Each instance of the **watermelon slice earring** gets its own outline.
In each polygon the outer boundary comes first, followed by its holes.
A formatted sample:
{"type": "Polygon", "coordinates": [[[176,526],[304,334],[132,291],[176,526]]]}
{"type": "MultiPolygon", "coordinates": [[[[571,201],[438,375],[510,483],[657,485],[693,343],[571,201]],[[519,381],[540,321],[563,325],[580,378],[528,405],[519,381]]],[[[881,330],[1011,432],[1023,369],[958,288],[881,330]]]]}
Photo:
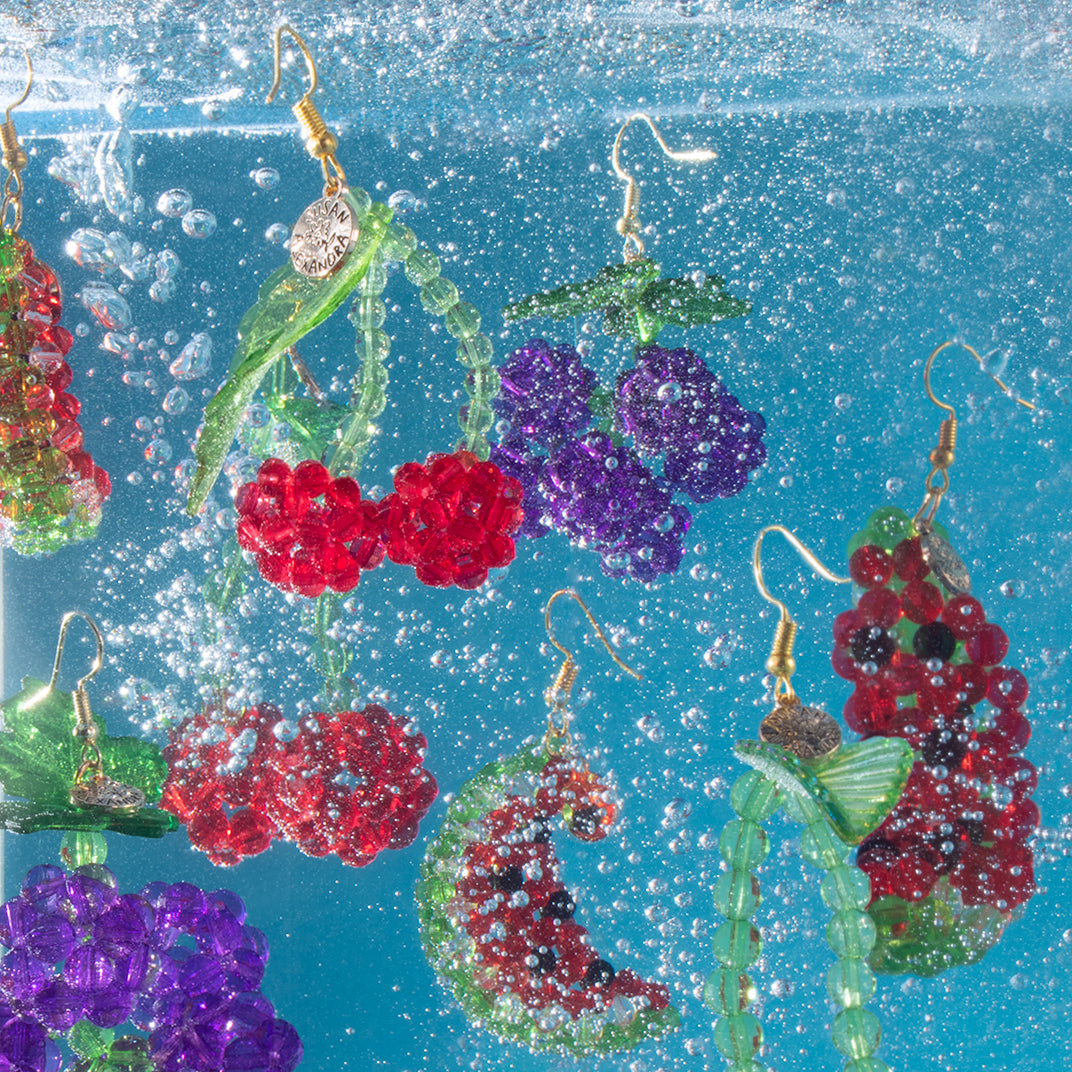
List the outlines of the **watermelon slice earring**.
{"type": "Polygon", "coordinates": [[[739,741],[734,749],[738,757],[754,768],[735,781],[730,800],[737,817],[725,825],[718,846],[727,868],[714,887],[714,904],[724,920],[713,933],[713,952],[721,967],[711,974],[704,987],[704,1001],[720,1016],[713,1037],[731,1072],[760,1072],[764,1067],[753,1059],[763,1043],[762,1025],[749,1008],[757,999],[757,991],[746,970],[761,956],[761,937],[751,918],[761,902],[759,881],[752,872],[770,852],[770,841],[761,824],[780,807],[803,826],[800,851],[805,860],[825,872],[820,895],[834,914],[825,932],[837,960],[827,975],[828,992],[841,1008],[833,1020],[832,1036],[835,1047],[849,1059],[844,1072],[888,1072],[886,1064],[872,1056],[881,1037],[877,1018],[863,1007],[875,991],[875,980],[866,959],[875,941],[874,926],[866,911],[871,893],[866,875],[846,861],[848,850],[875,829],[898,801],[912,765],[912,752],[904,740],[880,738],[844,746],[838,724],[823,710],[802,704],[789,682],[796,665],[791,653],[797,628],[784,603],[774,598],[764,584],[760,560],[763,537],[770,531],[780,532],[818,574],[835,583],[849,583],[826,569],[789,530],[777,524],[761,530],[754,546],[753,570],[760,593],[781,611],[767,668],[774,677],[774,710],[761,721],[759,741],[739,741]]]}
{"type": "Polygon", "coordinates": [[[578,1057],[631,1049],[647,1038],[661,1036],[680,1022],[664,985],[644,980],[627,968],[616,968],[592,950],[586,929],[575,918],[577,904],[564,886],[552,841],[552,824],[556,815],[574,836],[584,841],[600,841],[614,822],[619,808],[607,780],[591,770],[570,732],[569,693],[579,671],[572,654],[551,635],[550,609],[564,595],[576,600],[617,665],[635,677],[641,676],[621,662],[578,594],[566,588],[550,596],[544,618],[551,644],[565,655],[565,661],[545,697],[549,706],[547,729],[539,743],[527,742],[516,755],[486,765],[460,789],[424,859],[416,891],[425,953],[471,1021],[535,1051],[554,1051],[578,1057]]]}

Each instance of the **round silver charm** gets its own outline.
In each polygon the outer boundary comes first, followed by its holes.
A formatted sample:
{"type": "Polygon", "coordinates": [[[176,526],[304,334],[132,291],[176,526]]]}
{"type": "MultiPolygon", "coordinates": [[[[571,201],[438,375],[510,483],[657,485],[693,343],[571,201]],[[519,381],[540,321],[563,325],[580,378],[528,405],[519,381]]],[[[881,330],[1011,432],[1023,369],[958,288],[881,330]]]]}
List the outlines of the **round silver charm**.
{"type": "Polygon", "coordinates": [[[311,278],[326,278],[339,269],[354,246],[359,233],[351,208],[341,194],[319,199],[306,208],[293,228],[290,240],[290,253],[293,266],[300,273],[311,278]]]}
{"type": "Polygon", "coordinates": [[[822,709],[804,706],[798,702],[790,703],[779,702],[778,706],[762,720],[759,730],[761,740],[778,745],[795,754],[798,758],[807,760],[819,758],[833,753],[841,744],[841,731],[837,722],[822,709]]]}
{"type": "Polygon", "coordinates": [[[70,802],[77,807],[87,808],[92,807],[114,812],[135,812],[146,805],[146,798],[141,790],[100,774],[97,778],[76,784],[72,788],[70,794],[70,802]]]}
{"type": "Polygon", "coordinates": [[[971,587],[970,577],[963,561],[947,541],[933,531],[923,531],[920,536],[920,542],[923,559],[947,591],[954,595],[970,594],[971,587]]]}

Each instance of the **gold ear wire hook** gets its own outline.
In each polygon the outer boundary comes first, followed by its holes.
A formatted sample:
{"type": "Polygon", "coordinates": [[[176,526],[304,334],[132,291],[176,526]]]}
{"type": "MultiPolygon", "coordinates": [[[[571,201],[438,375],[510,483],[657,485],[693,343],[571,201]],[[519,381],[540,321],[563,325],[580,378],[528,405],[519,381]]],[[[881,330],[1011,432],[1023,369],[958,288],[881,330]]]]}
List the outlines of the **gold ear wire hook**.
{"type": "Polygon", "coordinates": [[[928,525],[933,521],[942,497],[948,490],[950,485],[949,469],[955,460],[957,425],[956,413],[953,406],[937,398],[931,386],[930,378],[932,366],[937,355],[949,347],[959,346],[970,353],[982,369],[1006,395],[1018,404],[1032,411],[1037,407],[1014,394],[1004,382],[985,368],[983,358],[972,346],[956,340],[948,340],[934,349],[925,363],[923,377],[925,392],[932,403],[949,414],[940,424],[938,445],[928,454],[932,469],[925,481],[925,498],[914,519],[917,529],[921,523],[928,525]]]}
{"type": "Polygon", "coordinates": [[[627,118],[619,130],[613,145],[611,163],[616,176],[626,184],[625,199],[622,217],[617,221],[616,230],[624,237],[623,258],[627,263],[643,256],[644,247],[639,235],[641,225],[637,213],[640,195],[639,186],[634,178],[621,167],[620,160],[621,143],[626,130],[635,120],[642,120],[646,122],[664,154],[669,158],[678,162],[702,163],[714,160],[718,155],[710,149],[671,150],[649,116],[644,113],[635,113],[627,118]]]}
{"type": "Polygon", "coordinates": [[[753,572],[756,585],[764,599],[779,608],[780,615],[766,668],[776,679],[774,690],[775,699],[782,702],[794,702],[797,697],[789,681],[796,666],[792,653],[793,646],[798,626],[791,616],[786,604],[772,595],[764,583],[761,560],[763,538],[767,533],[777,532],[784,536],[791,545],[812,569],[823,578],[834,583],[851,583],[851,578],[839,576],[831,571],[786,527],[776,524],[762,528],[755,541],[753,551],[753,572]]]}
{"type": "Polygon", "coordinates": [[[272,86],[266,99],[266,104],[273,101],[281,85],[281,62],[282,36],[285,32],[291,36],[304,56],[310,77],[310,86],[298,102],[292,106],[292,110],[300,125],[306,149],[313,158],[320,160],[325,180],[324,196],[331,196],[346,186],[346,176],[335,156],[338,145],[337,137],[327,127],[322,117],[312,101],[312,96],[318,87],[318,76],[313,56],[302,37],[290,25],[284,24],[277,28],[274,37],[274,77],[272,86]]]}
{"type": "Polygon", "coordinates": [[[2,152],[0,162],[8,172],[3,188],[3,199],[0,205],[0,226],[4,226],[10,207],[15,212],[10,230],[17,233],[22,221],[22,205],[23,185],[21,173],[28,163],[28,155],[19,143],[12,116],[12,111],[25,102],[32,88],[34,79],[32,63],[28,50],[26,56],[28,76],[25,88],[20,96],[6,107],[3,122],[0,126],[0,148],[2,152]]]}
{"type": "Polygon", "coordinates": [[[66,641],[66,636],[70,623],[76,618],[82,618],[89,626],[94,636],[96,644],[95,656],[88,673],[78,680],[76,684],[76,691],[84,691],[84,685],[97,674],[103,665],[104,645],[103,637],[95,621],[87,615],[81,612],[68,612],[62,617],[60,630],[51,678],[48,686],[49,690],[53,689],[57,682],[66,641]]]}

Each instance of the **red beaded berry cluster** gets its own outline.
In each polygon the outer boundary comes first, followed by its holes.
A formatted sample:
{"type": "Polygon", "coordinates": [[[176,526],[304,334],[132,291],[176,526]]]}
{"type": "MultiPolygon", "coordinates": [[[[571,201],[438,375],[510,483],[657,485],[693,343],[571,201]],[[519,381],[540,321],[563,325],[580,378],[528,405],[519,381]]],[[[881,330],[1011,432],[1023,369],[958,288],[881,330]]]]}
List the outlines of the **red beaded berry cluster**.
{"type": "Polygon", "coordinates": [[[377,705],[331,715],[316,711],[298,723],[286,720],[277,706],[262,704],[239,713],[210,706],[172,731],[164,755],[170,767],[160,804],[185,823],[193,846],[207,853],[213,863],[228,866],[266,850],[273,838],[293,841],[304,854],[318,857],[333,853],[349,866],[365,866],[382,850],[406,847],[415,839],[419,823],[438,793],[435,780],[422,764],[427,741],[421,733],[411,733],[385,709],[377,705]]]}
{"type": "Polygon", "coordinates": [[[551,841],[550,818],[560,813],[572,833],[584,840],[602,839],[618,812],[606,785],[584,767],[557,756],[542,769],[535,797],[509,796],[507,806],[487,813],[482,820],[482,840],[468,847],[456,888],[459,903],[472,906],[462,919],[466,932],[475,942],[484,972],[477,972],[486,987],[501,996],[513,993],[527,1008],[542,1010],[561,1009],[572,1021],[585,1013],[606,1011],[616,1000],[656,1011],[669,1007],[669,993],[664,985],[646,982],[628,969],[615,969],[591,949],[587,930],[574,919],[576,904],[559,877],[559,864],[551,841]]]}
{"type": "Polygon", "coordinates": [[[15,549],[21,553],[52,552],[70,541],[90,536],[99,523],[102,503],[112,490],[108,476],[83,448],[83,432],[77,420],[81,402],[66,390],[72,382],[72,371],[64,359],[72,346],[72,336],[59,322],[63,307],[58,282],[52,270],[36,259],[30,245],[10,231],[0,232],[0,514],[10,531],[15,549]]]}
{"type": "Polygon", "coordinates": [[[1028,900],[1035,891],[1032,853],[1027,841],[1039,822],[1039,811],[1030,798],[1038,782],[1035,767],[1019,755],[1030,737],[1030,726],[1020,710],[1028,695],[1027,680],[1018,670],[1001,665],[1009,644],[1002,629],[988,621],[980,603],[967,594],[945,598],[922,553],[919,538],[906,533],[889,551],[874,543],[859,545],[850,558],[851,578],[864,589],[855,609],[837,616],[833,669],[856,686],[844,710],[846,725],[865,736],[899,736],[910,742],[918,757],[899,805],[861,846],[856,863],[870,876],[873,899],[891,894],[910,902],[925,898],[944,875],[967,906],[987,904],[1005,912],[1028,900]],[[991,707],[985,713],[976,707],[985,699],[991,707]]]}
{"type": "Polygon", "coordinates": [[[515,558],[514,537],[523,520],[521,485],[514,477],[506,477],[494,463],[480,461],[469,451],[460,450],[452,454],[432,454],[424,465],[406,462],[394,476],[395,491],[380,503],[388,557],[398,564],[414,565],[418,579],[427,586],[475,589],[486,581],[489,569],[505,567],[515,558]]]}
{"type": "Polygon", "coordinates": [[[254,554],[261,576],[278,588],[314,598],[327,588],[344,593],[356,587],[362,569],[373,569],[382,562],[385,550],[381,534],[380,513],[376,503],[362,499],[359,485],[351,477],[331,478],[326,468],[316,461],[302,461],[293,470],[281,459],[270,458],[261,465],[255,481],[241,486],[234,501],[239,517],[236,536],[240,547],[254,554]]]}

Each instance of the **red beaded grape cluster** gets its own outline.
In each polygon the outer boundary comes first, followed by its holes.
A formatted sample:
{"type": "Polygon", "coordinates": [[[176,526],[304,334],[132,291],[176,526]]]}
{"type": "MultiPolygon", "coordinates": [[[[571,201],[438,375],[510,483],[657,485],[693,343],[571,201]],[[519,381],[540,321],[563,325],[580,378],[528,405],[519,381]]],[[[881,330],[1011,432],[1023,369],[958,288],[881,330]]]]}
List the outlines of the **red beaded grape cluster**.
{"type": "Polygon", "coordinates": [[[585,1013],[606,1011],[617,998],[631,1001],[634,1008],[666,1009],[670,1001],[666,986],[646,982],[628,969],[615,969],[591,949],[587,930],[574,919],[576,904],[559,877],[559,866],[551,840],[550,817],[561,812],[571,833],[586,841],[603,839],[617,812],[606,785],[586,769],[557,756],[542,769],[535,797],[509,796],[507,806],[488,812],[483,819],[481,840],[466,849],[464,867],[456,886],[460,904],[472,906],[462,919],[466,931],[476,944],[487,984],[499,995],[514,994],[527,1008],[544,1010],[559,1007],[572,1021],[585,1013]]]}
{"type": "Polygon", "coordinates": [[[83,432],[77,420],[81,402],[68,391],[73,373],[64,359],[73,344],[72,336],[59,322],[62,310],[60,288],[52,270],[36,259],[29,244],[6,229],[0,235],[0,518],[16,551],[26,554],[49,553],[70,542],[91,536],[99,523],[102,503],[112,490],[108,476],[84,449],[83,432]]]}
{"type": "MultiPolygon", "coordinates": [[[[909,531],[890,550],[866,541],[850,557],[850,575],[864,590],[855,609],[837,616],[833,669],[856,686],[843,712],[847,725],[864,736],[899,736],[910,742],[918,757],[898,806],[861,846],[856,863],[870,876],[873,899],[891,894],[910,902],[925,898],[944,875],[967,906],[987,904],[1005,912],[1028,900],[1035,891],[1032,853],[1027,841],[1039,822],[1039,810],[1030,798],[1038,781],[1034,766],[1019,755],[1030,737],[1030,726],[1020,710],[1028,695],[1028,682],[1018,670],[1001,665],[1009,646],[1003,630],[987,620],[982,605],[968,594],[945,598],[922,554],[920,540],[909,531]],[[984,699],[991,707],[984,713],[976,709],[984,699]]],[[[872,518],[866,538],[891,520],[907,529],[907,515],[887,510],[872,518]]]]}
{"type": "Polygon", "coordinates": [[[273,838],[291,840],[305,854],[318,857],[333,853],[349,866],[365,866],[382,850],[407,847],[416,837],[418,825],[438,793],[435,778],[422,766],[427,741],[421,733],[411,733],[384,708],[372,703],[359,712],[313,713],[298,723],[286,720],[277,706],[262,704],[239,713],[210,706],[172,731],[164,755],[170,768],[160,804],[186,823],[192,845],[207,853],[212,862],[227,867],[266,850],[273,838]]]}

